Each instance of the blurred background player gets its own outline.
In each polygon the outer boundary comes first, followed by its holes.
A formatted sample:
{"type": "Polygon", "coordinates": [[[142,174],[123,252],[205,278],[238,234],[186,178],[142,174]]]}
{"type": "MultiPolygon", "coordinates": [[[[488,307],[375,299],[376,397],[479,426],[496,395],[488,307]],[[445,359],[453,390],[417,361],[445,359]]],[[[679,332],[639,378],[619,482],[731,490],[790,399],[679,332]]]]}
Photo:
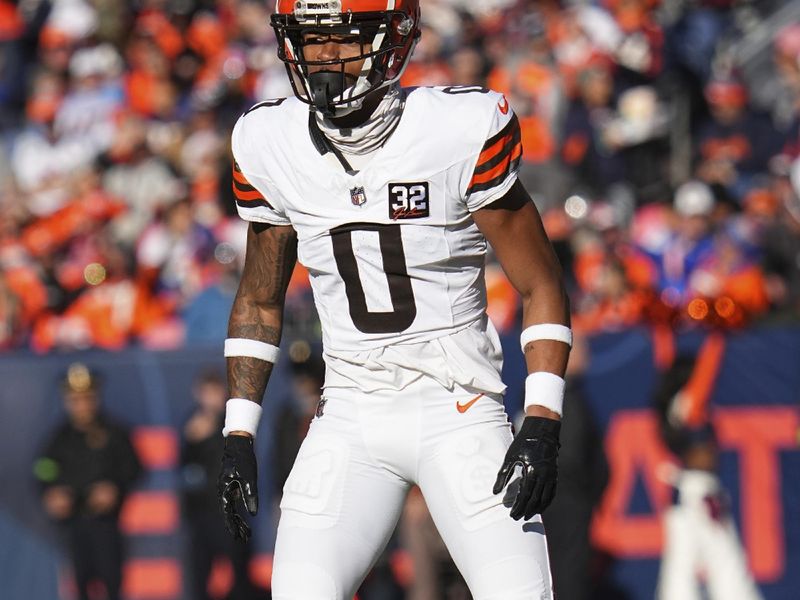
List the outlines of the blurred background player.
{"type": "Polygon", "coordinates": [[[124,554],[123,541],[118,525],[119,514],[126,495],[139,475],[141,468],[126,429],[109,419],[100,409],[98,377],[82,364],[76,363],[70,366],[61,387],[68,420],[51,435],[34,466],[34,472],[41,486],[43,507],[48,516],[59,526],[73,567],[79,598],[85,600],[94,597],[93,584],[102,584],[106,598],[116,600],[120,598],[121,570],[124,554]]]}
{"type": "Polygon", "coordinates": [[[760,600],[761,596],[754,582],[730,512],[730,501],[717,476],[718,450],[713,428],[709,419],[708,402],[724,355],[725,339],[721,333],[712,333],[707,338],[696,356],[679,356],[663,375],[655,396],[663,436],[667,445],[679,460],[679,467],[673,472],[668,472],[674,489],[673,504],[664,514],[664,545],[657,594],[658,600],[699,600],[706,597],[712,600],[760,600]]]}
{"type": "Polygon", "coordinates": [[[591,524],[593,514],[601,499],[609,478],[609,467],[598,426],[587,401],[583,375],[588,362],[588,344],[584,338],[575,336],[566,375],[564,418],[561,431],[562,449],[559,455],[559,481],[558,490],[552,504],[543,512],[543,520],[546,530],[555,597],[560,600],[590,600],[597,586],[596,573],[592,563],[591,524]]]}
{"type": "Polygon", "coordinates": [[[183,509],[189,535],[188,545],[191,598],[199,600],[211,600],[208,585],[213,563],[220,559],[229,559],[233,576],[233,583],[229,592],[225,597],[231,600],[251,600],[259,596],[250,581],[248,569],[251,552],[249,544],[236,544],[226,532],[219,518],[219,508],[216,493],[216,477],[223,450],[224,441],[218,434],[224,422],[224,412],[227,393],[224,378],[215,371],[205,371],[197,378],[192,391],[196,406],[184,427],[181,460],[183,480],[183,509]]]}

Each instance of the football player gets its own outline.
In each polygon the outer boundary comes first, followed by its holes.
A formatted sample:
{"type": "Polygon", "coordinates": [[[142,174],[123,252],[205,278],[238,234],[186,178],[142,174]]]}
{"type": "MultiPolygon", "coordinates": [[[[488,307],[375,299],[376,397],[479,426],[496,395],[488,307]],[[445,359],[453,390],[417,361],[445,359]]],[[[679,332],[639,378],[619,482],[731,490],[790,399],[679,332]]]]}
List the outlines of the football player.
{"type": "Polygon", "coordinates": [[[712,600],[761,600],[762,596],[747,565],[747,558],[731,514],[730,501],[717,473],[719,451],[709,406],[716,379],[723,364],[726,345],[725,337],[719,332],[711,332],[703,343],[696,356],[680,355],[663,374],[655,392],[656,406],[663,438],[668,448],[679,460],[680,466],[664,472],[673,487],[673,503],[663,513],[664,540],[656,594],[656,600],[698,600],[703,597],[712,600]]]}
{"type": "Polygon", "coordinates": [[[232,133],[234,195],[240,216],[250,222],[245,267],[230,318],[226,351],[230,396],[226,411],[226,449],[218,485],[226,524],[235,536],[247,538],[249,530],[235,507],[241,500],[251,515],[257,511],[256,465],[252,447],[266,384],[278,354],[285,289],[297,259],[307,268],[322,326],[326,371],[324,395],[283,491],[271,589],[275,599],[350,599],[394,529],[410,486],[419,485],[438,529],[476,599],[541,599],[553,597],[541,515],[555,493],[558,444],[565,369],[571,343],[568,303],[558,264],[535,207],[516,175],[522,151],[518,119],[503,95],[476,87],[400,88],[398,81],[420,36],[419,0],[279,0],[271,22],[296,98],[263,101],[241,116],[232,133]],[[488,243],[523,300],[522,346],[528,369],[524,423],[514,438],[503,406],[502,357],[497,334],[487,317],[484,265],[488,243]]]}

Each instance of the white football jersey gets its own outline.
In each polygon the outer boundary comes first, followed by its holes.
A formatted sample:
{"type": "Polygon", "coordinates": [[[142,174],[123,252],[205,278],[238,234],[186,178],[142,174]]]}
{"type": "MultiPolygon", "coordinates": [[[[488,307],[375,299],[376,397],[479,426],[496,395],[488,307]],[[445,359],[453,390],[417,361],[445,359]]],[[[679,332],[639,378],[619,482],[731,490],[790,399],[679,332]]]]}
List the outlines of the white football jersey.
{"type": "Polygon", "coordinates": [[[470,214],[504,195],[514,182],[522,150],[518,121],[503,95],[474,87],[453,86],[438,88],[408,88],[405,108],[396,130],[359,173],[347,173],[339,163],[320,153],[310,135],[308,106],[294,98],[273,100],[258,104],[241,117],[233,130],[234,192],[240,216],[246,220],[294,227],[298,237],[298,260],[307,268],[320,318],[326,352],[360,352],[395,344],[422,342],[449,335],[485,320],[486,295],[483,271],[487,244],[470,214]]]}

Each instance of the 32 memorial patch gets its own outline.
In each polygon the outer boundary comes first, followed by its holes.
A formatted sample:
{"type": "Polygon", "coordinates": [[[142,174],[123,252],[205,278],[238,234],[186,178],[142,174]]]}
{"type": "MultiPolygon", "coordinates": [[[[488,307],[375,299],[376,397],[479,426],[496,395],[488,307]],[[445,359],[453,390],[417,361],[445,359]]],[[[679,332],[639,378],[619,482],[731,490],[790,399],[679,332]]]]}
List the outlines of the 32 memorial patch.
{"type": "Polygon", "coordinates": [[[389,217],[393,220],[421,218],[428,217],[430,213],[429,196],[429,187],[428,182],[412,182],[408,183],[388,183],[388,195],[389,217]]]}

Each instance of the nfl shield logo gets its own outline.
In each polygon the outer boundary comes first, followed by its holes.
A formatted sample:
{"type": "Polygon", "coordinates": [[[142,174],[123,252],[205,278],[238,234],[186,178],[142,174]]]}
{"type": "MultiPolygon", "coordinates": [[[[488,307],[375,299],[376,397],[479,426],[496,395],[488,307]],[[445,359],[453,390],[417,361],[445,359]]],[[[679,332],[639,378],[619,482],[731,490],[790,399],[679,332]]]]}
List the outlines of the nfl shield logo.
{"type": "Polygon", "coordinates": [[[351,196],[351,201],[353,205],[360,206],[366,202],[366,198],[365,191],[363,187],[355,187],[350,190],[351,196]]]}

